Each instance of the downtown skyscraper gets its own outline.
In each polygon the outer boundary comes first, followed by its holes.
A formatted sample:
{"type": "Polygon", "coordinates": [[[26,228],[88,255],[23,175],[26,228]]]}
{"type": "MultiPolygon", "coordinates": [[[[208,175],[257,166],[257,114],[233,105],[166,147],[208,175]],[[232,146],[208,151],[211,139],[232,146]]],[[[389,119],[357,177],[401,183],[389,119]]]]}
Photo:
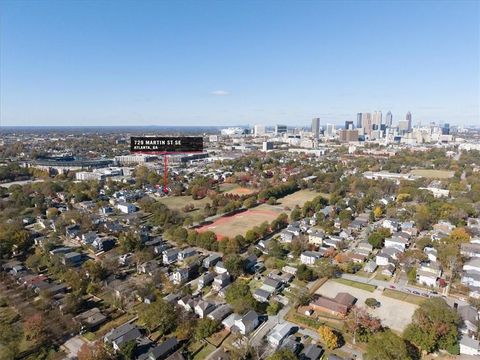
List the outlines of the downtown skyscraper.
{"type": "Polygon", "coordinates": [[[385,124],[388,128],[392,127],[393,121],[393,116],[391,112],[392,111],[388,111],[386,115],[385,124]]]}

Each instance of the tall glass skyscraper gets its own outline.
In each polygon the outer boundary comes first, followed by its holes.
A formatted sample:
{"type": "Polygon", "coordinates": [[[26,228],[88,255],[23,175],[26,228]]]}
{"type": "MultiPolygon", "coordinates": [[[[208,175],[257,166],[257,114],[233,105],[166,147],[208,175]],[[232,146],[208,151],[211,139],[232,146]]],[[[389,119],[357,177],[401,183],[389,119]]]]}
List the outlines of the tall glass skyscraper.
{"type": "Polygon", "coordinates": [[[388,127],[392,127],[393,121],[393,116],[391,112],[392,111],[388,111],[386,115],[385,125],[388,127]]]}
{"type": "Polygon", "coordinates": [[[412,128],[412,115],[410,111],[408,112],[407,112],[405,120],[406,119],[408,123],[408,130],[409,132],[412,128]]]}

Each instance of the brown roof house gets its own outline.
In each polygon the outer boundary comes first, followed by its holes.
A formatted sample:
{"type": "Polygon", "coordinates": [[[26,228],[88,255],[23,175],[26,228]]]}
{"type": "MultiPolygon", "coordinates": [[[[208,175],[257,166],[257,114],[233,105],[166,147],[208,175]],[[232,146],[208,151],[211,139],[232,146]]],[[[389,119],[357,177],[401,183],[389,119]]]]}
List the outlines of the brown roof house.
{"type": "Polygon", "coordinates": [[[316,311],[325,312],[333,315],[342,317],[346,316],[351,307],[353,306],[357,299],[351,295],[344,292],[340,292],[334,298],[330,298],[321,296],[317,298],[317,299],[310,303],[311,308],[316,311]]]}

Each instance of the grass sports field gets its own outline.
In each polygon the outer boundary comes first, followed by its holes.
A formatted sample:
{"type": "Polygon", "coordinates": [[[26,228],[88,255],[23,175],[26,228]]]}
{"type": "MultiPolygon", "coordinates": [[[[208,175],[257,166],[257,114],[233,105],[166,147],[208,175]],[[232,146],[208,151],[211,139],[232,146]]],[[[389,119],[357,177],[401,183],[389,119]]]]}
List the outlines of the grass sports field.
{"type": "Polygon", "coordinates": [[[421,176],[427,178],[441,179],[445,179],[452,178],[454,175],[454,171],[443,170],[423,169],[415,169],[410,172],[414,175],[421,176]]]}

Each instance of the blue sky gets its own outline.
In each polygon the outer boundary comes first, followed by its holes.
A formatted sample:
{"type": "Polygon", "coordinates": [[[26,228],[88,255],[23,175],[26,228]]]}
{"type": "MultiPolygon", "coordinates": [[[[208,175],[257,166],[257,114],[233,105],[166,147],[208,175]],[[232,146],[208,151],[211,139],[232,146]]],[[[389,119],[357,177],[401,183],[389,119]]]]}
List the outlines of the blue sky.
{"type": "Polygon", "coordinates": [[[392,111],[395,123],[411,110],[414,123],[435,121],[456,124],[479,124],[480,80],[480,52],[479,39],[480,7],[477,1],[434,2],[356,1],[352,2],[292,1],[95,1],[1,0],[0,5],[0,125],[220,125],[285,123],[298,126],[308,124],[311,118],[320,116],[322,124],[354,120],[356,112],[392,111]]]}

